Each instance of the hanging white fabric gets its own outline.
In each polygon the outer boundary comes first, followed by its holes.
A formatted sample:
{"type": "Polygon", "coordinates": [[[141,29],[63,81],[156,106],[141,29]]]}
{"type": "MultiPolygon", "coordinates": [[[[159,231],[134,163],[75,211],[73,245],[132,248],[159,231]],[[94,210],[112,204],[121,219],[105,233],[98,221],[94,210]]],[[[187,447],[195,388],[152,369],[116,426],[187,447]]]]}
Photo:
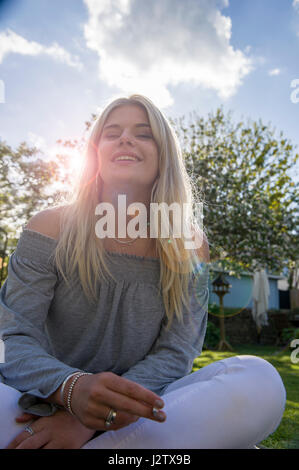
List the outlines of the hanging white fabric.
{"type": "Polygon", "coordinates": [[[253,281],[252,300],[252,316],[259,330],[262,326],[268,326],[268,317],[267,313],[269,302],[270,288],[267,274],[264,268],[263,269],[254,273],[253,281]]]}

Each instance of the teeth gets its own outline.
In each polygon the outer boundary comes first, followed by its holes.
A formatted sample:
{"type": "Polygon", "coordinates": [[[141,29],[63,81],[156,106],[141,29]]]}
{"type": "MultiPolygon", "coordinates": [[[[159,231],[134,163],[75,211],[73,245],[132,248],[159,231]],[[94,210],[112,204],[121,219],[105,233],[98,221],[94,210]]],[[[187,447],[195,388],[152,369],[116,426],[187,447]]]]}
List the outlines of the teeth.
{"type": "Polygon", "coordinates": [[[117,157],[115,160],[115,161],[122,160],[131,160],[135,161],[139,160],[135,157],[129,156],[119,156],[121,157],[117,157]]]}

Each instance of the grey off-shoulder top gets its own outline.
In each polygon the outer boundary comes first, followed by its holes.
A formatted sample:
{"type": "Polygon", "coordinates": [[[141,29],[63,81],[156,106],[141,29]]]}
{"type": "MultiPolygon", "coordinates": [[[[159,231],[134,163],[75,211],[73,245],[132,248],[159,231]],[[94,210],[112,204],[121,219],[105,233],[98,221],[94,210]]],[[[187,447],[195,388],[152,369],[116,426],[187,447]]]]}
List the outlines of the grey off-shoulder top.
{"type": "Polygon", "coordinates": [[[166,330],[166,315],[159,289],[160,261],[154,258],[107,252],[108,266],[116,280],[99,281],[97,303],[91,303],[86,297],[78,279],[73,281],[70,289],[58,273],[52,257],[57,241],[35,231],[23,229],[16,249],[9,258],[8,276],[0,291],[0,337],[4,341],[5,360],[0,365],[0,376],[2,382],[22,392],[19,402],[21,408],[38,415],[50,415],[56,410],[54,405],[43,403],[39,399],[46,398],[56,390],[68,375],[78,370],[94,373],[109,371],[132,380],[161,395],[169,384],[191,372],[194,359],[201,353],[207,323],[209,270],[207,263],[198,263],[198,269],[190,277],[190,308],[183,311],[184,323],[174,319],[170,329],[166,330]]]}

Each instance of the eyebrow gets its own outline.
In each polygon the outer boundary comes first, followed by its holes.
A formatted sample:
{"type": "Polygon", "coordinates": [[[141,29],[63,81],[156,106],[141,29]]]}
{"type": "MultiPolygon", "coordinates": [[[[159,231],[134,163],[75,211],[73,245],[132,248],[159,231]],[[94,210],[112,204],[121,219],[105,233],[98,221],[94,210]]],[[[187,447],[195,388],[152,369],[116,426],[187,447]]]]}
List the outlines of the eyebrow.
{"type": "MultiPolygon", "coordinates": [[[[112,128],[120,128],[121,126],[117,124],[109,124],[111,125],[104,126],[103,130],[109,129],[112,128]]],[[[139,123],[134,126],[135,127],[146,127],[150,128],[151,126],[149,124],[145,123],[139,123]]]]}

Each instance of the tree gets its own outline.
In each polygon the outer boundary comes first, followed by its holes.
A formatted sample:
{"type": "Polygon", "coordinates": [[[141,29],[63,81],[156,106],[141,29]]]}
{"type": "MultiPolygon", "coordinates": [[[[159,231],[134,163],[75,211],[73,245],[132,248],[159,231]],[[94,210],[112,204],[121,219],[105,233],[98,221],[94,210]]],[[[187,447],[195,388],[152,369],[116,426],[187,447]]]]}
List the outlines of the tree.
{"type": "Polygon", "coordinates": [[[211,259],[219,262],[222,268],[230,271],[232,275],[237,275],[244,270],[254,270],[258,267],[265,267],[273,272],[280,273],[284,267],[290,268],[291,264],[298,260],[299,246],[298,228],[299,216],[299,184],[293,181],[290,174],[294,169],[299,155],[294,153],[294,146],[281,133],[276,139],[275,131],[261,122],[233,122],[231,112],[225,114],[220,107],[215,113],[209,114],[207,118],[200,117],[193,112],[187,125],[185,117],[172,121],[184,149],[184,156],[187,168],[192,177],[195,187],[202,198],[204,207],[204,223],[210,244],[211,259]]]}
{"type": "Polygon", "coordinates": [[[62,181],[61,173],[63,168],[67,166],[67,161],[66,157],[59,154],[55,160],[46,161],[41,151],[33,147],[29,147],[24,141],[15,150],[4,142],[0,140],[0,228],[6,232],[8,236],[8,242],[6,250],[7,257],[15,247],[18,240],[22,225],[26,223],[32,215],[48,207],[60,199],[63,193],[58,187],[58,183],[62,181]]]}

